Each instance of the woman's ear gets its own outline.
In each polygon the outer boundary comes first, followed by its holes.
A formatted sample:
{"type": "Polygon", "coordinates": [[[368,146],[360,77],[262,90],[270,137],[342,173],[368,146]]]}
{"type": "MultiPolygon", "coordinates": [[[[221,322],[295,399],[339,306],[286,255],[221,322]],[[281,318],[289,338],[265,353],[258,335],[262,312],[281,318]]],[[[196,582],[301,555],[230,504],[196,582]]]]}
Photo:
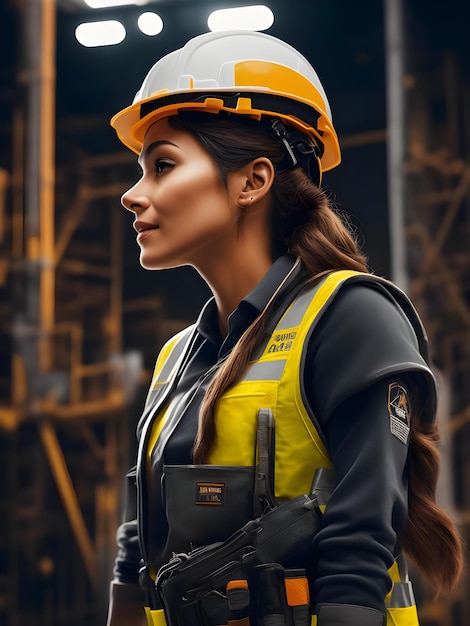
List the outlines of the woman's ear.
{"type": "Polygon", "coordinates": [[[267,197],[271,189],[274,179],[274,167],[271,161],[266,157],[258,157],[238,170],[235,174],[238,182],[237,189],[237,204],[240,208],[244,208],[261,200],[267,197]]]}

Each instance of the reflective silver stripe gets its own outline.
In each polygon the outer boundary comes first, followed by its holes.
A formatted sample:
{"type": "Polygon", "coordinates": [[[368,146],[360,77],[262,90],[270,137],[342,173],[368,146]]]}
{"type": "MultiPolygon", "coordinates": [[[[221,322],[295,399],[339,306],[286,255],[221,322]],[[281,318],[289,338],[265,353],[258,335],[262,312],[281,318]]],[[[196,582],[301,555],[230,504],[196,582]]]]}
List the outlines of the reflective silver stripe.
{"type": "MultiPolygon", "coordinates": [[[[256,350],[253,356],[255,360],[260,359],[272,337],[286,330],[300,326],[304,316],[312,300],[321,286],[322,286],[327,277],[327,275],[314,285],[308,287],[296,297],[292,305],[278,323],[271,335],[266,335],[265,340],[256,350]]],[[[262,362],[256,362],[247,369],[243,380],[280,380],[284,370],[286,359],[278,359],[278,360],[262,362]]]]}
{"type": "Polygon", "coordinates": [[[265,362],[257,362],[250,366],[248,368],[243,378],[244,381],[263,380],[279,380],[281,377],[286,363],[286,359],[282,359],[278,360],[265,362]]]}
{"type": "Polygon", "coordinates": [[[150,406],[154,404],[156,396],[157,397],[159,397],[162,392],[163,389],[165,389],[168,383],[166,381],[162,383],[154,383],[155,386],[150,390],[147,400],[147,405],[150,406]]]}
{"type": "MultiPolygon", "coordinates": [[[[306,312],[312,300],[315,296],[318,290],[326,279],[326,276],[316,284],[308,287],[296,297],[290,308],[279,321],[273,330],[271,335],[265,335],[265,340],[262,344],[258,346],[253,355],[254,360],[260,359],[269,342],[275,335],[280,334],[284,331],[298,327],[301,323],[306,312]]],[[[262,378],[269,381],[272,378],[262,378]]]]}
{"type": "Polygon", "coordinates": [[[178,341],[171,351],[162,369],[156,378],[153,382],[156,383],[164,383],[168,381],[172,371],[176,364],[186,344],[186,340],[188,333],[186,332],[178,341]]]}
{"type": "Polygon", "coordinates": [[[299,326],[310,303],[319,285],[314,288],[316,289],[309,288],[298,296],[291,307],[280,321],[274,332],[299,326]]]}

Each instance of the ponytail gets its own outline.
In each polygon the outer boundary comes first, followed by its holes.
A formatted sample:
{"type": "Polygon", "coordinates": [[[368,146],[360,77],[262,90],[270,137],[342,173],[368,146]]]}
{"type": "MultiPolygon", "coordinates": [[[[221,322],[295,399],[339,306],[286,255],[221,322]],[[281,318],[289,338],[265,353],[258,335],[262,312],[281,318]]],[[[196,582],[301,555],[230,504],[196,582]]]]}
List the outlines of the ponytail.
{"type": "Polygon", "coordinates": [[[407,523],[403,535],[403,547],[404,551],[420,573],[427,579],[437,596],[450,593],[459,581],[463,568],[463,548],[460,536],[452,520],[436,503],[436,489],[439,469],[438,428],[436,424],[429,424],[419,419],[418,397],[411,398],[411,431],[410,436],[408,498],[409,502],[407,523]]]}

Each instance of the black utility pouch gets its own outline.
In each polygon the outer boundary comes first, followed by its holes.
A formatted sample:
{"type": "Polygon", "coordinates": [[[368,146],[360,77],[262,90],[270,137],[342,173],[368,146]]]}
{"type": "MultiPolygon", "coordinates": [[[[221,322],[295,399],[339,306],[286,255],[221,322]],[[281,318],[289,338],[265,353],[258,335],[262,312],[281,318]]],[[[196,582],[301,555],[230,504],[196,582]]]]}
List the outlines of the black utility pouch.
{"type": "Polygon", "coordinates": [[[281,503],[274,498],[274,424],[270,409],[258,409],[257,465],[253,467],[185,466],[165,466],[163,480],[170,533],[168,543],[172,547],[173,557],[158,570],[154,586],[164,607],[167,626],[219,626],[233,619],[229,613],[227,586],[230,581],[246,581],[251,597],[247,616],[252,624],[260,623],[256,602],[258,581],[255,571],[261,564],[276,564],[279,568],[294,569],[302,568],[307,574],[315,559],[312,540],[322,525],[321,506],[326,503],[333,486],[332,471],[320,467],[315,474],[311,492],[281,503]]]}
{"type": "MultiPolygon", "coordinates": [[[[168,626],[215,626],[227,623],[229,617],[225,592],[228,581],[243,579],[248,581],[250,589],[256,593],[256,582],[253,575],[255,567],[262,563],[276,563],[285,568],[302,568],[308,571],[314,559],[312,539],[321,527],[322,515],[314,494],[300,496],[281,505],[250,521],[224,541],[218,542],[184,553],[174,554],[173,558],[158,571],[156,579],[156,588],[164,606],[168,626]]],[[[254,610],[250,607],[250,618],[254,610]]]]}
{"type": "Polygon", "coordinates": [[[253,504],[253,497],[255,470],[254,466],[174,465],[164,465],[162,481],[169,529],[168,543],[174,552],[186,552],[197,547],[224,540],[254,517],[253,504]]]}

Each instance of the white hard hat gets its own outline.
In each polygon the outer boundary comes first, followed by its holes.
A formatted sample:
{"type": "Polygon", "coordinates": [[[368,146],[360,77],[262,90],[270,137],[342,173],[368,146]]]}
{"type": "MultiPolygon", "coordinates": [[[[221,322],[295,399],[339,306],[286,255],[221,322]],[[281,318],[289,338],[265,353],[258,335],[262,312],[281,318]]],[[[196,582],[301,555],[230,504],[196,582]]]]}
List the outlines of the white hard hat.
{"type": "Polygon", "coordinates": [[[324,172],[338,165],[341,159],[338,139],[333,126],[329,103],[317,74],[305,58],[289,44],[264,33],[245,31],[231,31],[218,33],[207,33],[196,37],[187,42],[184,47],[168,54],[159,60],[148,73],[132,104],[115,115],[111,121],[121,141],[134,152],[139,154],[147,128],[159,119],[177,114],[182,110],[198,110],[215,113],[226,111],[260,120],[266,118],[280,118],[312,139],[319,149],[321,168],[324,172]]]}

